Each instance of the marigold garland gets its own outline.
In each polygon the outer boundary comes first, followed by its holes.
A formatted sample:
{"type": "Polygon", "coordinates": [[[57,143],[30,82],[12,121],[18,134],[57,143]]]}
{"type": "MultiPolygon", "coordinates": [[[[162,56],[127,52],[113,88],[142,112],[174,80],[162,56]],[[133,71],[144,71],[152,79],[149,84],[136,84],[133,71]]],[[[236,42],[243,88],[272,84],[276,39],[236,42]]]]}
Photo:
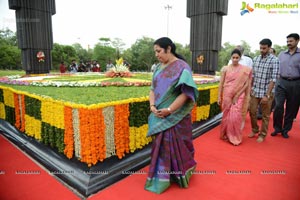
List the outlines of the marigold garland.
{"type": "Polygon", "coordinates": [[[64,112],[64,108],[65,106],[57,101],[47,100],[43,100],[45,101],[41,101],[41,115],[42,121],[47,123],[58,128],[62,129],[66,128],[64,126],[64,119],[65,115],[64,112]]]}
{"type": "Polygon", "coordinates": [[[15,124],[16,128],[17,128],[22,132],[24,132],[25,128],[25,99],[24,95],[14,93],[14,98],[15,116],[15,124]]]}
{"type": "MultiPolygon", "coordinates": [[[[15,126],[21,131],[38,140],[41,140],[41,125],[44,121],[52,125],[55,130],[61,128],[64,134],[61,141],[58,142],[63,145],[63,152],[69,159],[75,157],[91,166],[115,154],[120,159],[124,157],[126,153],[132,152],[142,148],[150,142],[153,138],[145,136],[149,125],[145,124],[139,127],[129,127],[129,103],[138,102],[143,102],[148,101],[148,97],[134,98],[124,100],[88,105],[57,101],[51,98],[47,98],[24,92],[17,91],[10,88],[3,88],[3,103],[0,102],[0,118],[5,119],[6,108],[4,107],[7,105],[15,109],[15,126]],[[25,96],[41,101],[41,120],[25,114],[25,96]]],[[[193,122],[198,121],[205,120],[209,117],[211,105],[197,106],[195,105],[191,113],[193,122]]],[[[217,95],[218,87],[213,86],[199,89],[200,90],[210,90],[209,99],[210,104],[217,102],[217,95]]]]}
{"type": "Polygon", "coordinates": [[[197,107],[197,121],[206,120],[209,116],[210,105],[207,105],[203,106],[197,107]]]}
{"type": "Polygon", "coordinates": [[[210,91],[210,104],[212,104],[216,102],[217,102],[218,98],[218,87],[214,88],[211,88],[210,91]]]}
{"type": "Polygon", "coordinates": [[[74,142],[73,131],[72,114],[72,108],[70,107],[65,106],[64,109],[64,128],[65,126],[64,133],[64,142],[65,146],[64,153],[70,160],[73,156],[74,152],[74,142]]]}
{"type": "Polygon", "coordinates": [[[105,143],[104,138],[105,140],[104,131],[104,121],[101,108],[97,109],[92,109],[94,110],[86,109],[79,109],[79,113],[80,125],[79,123],[80,130],[81,152],[81,161],[87,163],[88,165],[89,166],[94,165],[99,161],[103,161],[105,158],[105,143]]]}
{"type": "Polygon", "coordinates": [[[5,119],[6,118],[5,111],[5,107],[4,103],[0,102],[0,117],[1,119],[5,119]]]}
{"type": "Polygon", "coordinates": [[[10,90],[3,90],[4,104],[13,108],[14,108],[14,93],[10,90]]]}
{"type": "Polygon", "coordinates": [[[195,103],[193,108],[191,112],[191,121],[194,122],[197,120],[197,104],[195,103]]]}
{"type": "Polygon", "coordinates": [[[20,94],[19,97],[19,102],[21,106],[20,107],[20,114],[21,124],[20,131],[23,132],[25,131],[25,113],[26,115],[25,110],[25,96],[20,94]]]}
{"type": "Polygon", "coordinates": [[[121,105],[116,105],[115,108],[115,113],[114,130],[115,142],[116,150],[116,154],[120,160],[122,158],[125,156],[125,153],[129,153],[129,124],[128,120],[129,114],[129,104],[125,104],[121,105]]]}
{"type": "Polygon", "coordinates": [[[142,149],[145,145],[149,144],[152,140],[152,138],[151,137],[147,137],[148,124],[146,124],[140,127],[130,127],[129,144],[131,154],[132,153],[138,149],[142,149]]]}
{"type": "Polygon", "coordinates": [[[14,93],[14,97],[15,109],[15,127],[19,129],[21,128],[21,117],[20,112],[21,114],[20,108],[19,95],[14,93]]]}
{"type": "Polygon", "coordinates": [[[40,120],[36,120],[35,118],[28,115],[25,115],[25,131],[26,135],[33,137],[38,140],[41,140],[41,122],[40,120]]]}

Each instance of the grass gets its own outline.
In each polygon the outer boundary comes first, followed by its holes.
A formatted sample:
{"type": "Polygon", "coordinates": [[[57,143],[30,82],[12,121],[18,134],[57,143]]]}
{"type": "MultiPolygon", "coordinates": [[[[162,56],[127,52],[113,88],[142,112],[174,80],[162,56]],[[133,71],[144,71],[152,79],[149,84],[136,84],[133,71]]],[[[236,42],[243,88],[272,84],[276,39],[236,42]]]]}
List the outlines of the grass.
{"type": "MultiPolygon", "coordinates": [[[[27,92],[33,94],[50,97],[54,99],[75,103],[88,105],[108,102],[122,100],[130,98],[135,98],[144,97],[149,95],[150,86],[134,87],[119,87],[115,86],[103,87],[46,87],[28,86],[12,85],[8,85],[0,83],[0,85],[13,88],[14,89],[27,92]]],[[[57,81],[71,81],[88,80],[94,78],[99,79],[99,75],[95,76],[89,76],[84,78],[83,76],[73,77],[62,76],[58,78],[53,78],[57,81]]],[[[4,76],[15,75],[23,75],[26,73],[23,71],[16,71],[0,70],[0,77],[4,76]]],[[[151,80],[151,76],[148,74],[142,74],[131,78],[147,80],[151,80]]],[[[205,85],[198,85],[198,87],[202,87],[216,84],[207,84],[205,85]]],[[[117,78],[112,81],[118,81],[122,80],[117,78]]]]}
{"type": "Polygon", "coordinates": [[[51,97],[55,99],[87,105],[108,102],[122,100],[130,98],[135,98],[139,97],[148,96],[150,87],[118,87],[111,86],[107,87],[48,87],[23,86],[9,85],[14,89],[45,96],[51,97]]]}
{"type": "Polygon", "coordinates": [[[25,75],[25,72],[20,70],[0,70],[0,77],[4,76],[17,75],[25,75]]]}

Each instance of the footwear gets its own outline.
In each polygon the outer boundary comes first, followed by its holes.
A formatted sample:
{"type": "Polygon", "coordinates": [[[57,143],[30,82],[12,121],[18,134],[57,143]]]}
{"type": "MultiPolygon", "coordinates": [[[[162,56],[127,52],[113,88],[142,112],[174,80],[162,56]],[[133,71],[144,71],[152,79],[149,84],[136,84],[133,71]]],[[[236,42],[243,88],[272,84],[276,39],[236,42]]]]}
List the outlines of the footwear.
{"type": "Polygon", "coordinates": [[[275,136],[280,133],[279,131],[275,131],[271,133],[271,136],[275,136]]]}
{"type": "Polygon", "coordinates": [[[264,137],[263,136],[259,136],[257,140],[258,143],[260,143],[264,141],[264,137]]]}
{"type": "Polygon", "coordinates": [[[288,132],[282,132],[282,136],[287,139],[288,138],[289,138],[288,132]]]}
{"type": "Polygon", "coordinates": [[[256,133],[251,132],[248,136],[249,138],[253,138],[254,137],[256,133]]]}

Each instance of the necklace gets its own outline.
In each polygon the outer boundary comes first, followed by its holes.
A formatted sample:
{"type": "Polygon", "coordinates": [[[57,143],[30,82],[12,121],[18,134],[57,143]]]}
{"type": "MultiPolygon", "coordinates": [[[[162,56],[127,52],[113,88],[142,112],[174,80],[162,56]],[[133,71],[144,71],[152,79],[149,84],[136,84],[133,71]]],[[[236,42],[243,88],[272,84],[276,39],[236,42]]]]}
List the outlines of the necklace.
{"type": "Polygon", "coordinates": [[[170,64],[177,60],[177,58],[175,57],[169,60],[167,61],[169,62],[163,63],[162,63],[161,67],[164,68],[170,64]]]}
{"type": "Polygon", "coordinates": [[[239,65],[235,66],[231,65],[230,68],[231,66],[231,71],[234,72],[240,71],[239,70],[239,65]]]}

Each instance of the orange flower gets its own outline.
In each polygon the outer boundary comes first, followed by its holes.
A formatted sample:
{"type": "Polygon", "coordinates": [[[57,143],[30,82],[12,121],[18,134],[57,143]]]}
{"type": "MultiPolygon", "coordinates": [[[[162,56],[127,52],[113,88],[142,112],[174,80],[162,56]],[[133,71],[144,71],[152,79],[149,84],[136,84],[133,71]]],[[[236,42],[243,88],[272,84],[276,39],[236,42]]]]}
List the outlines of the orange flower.
{"type": "Polygon", "coordinates": [[[23,132],[25,131],[25,97],[24,95],[20,95],[21,99],[21,115],[20,113],[21,124],[20,131],[23,132]]]}
{"type": "Polygon", "coordinates": [[[25,130],[25,100],[24,95],[14,93],[14,98],[15,116],[15,124],[16,128],[17,128],[22,132],[26,131],[25,130]]]}
{"type": "Polygon", "coordinates": [[[20,129],[21,125],[21,119],[20,112],[19,95],[15,93],[14,94],[14,99],[15,115],[15,124],[16,128],[20,129]]]}
{"type": "Polygon", "coordinates": [[[105,145],[105,129],[104,118],[102,114],[102,108],[94,109],[90,109],[80,108],[79,111],[80,130],[81,152],[81,161],[87,163],[88,166],[95,165],[98,161],[102,161],[106,158],[105,145]]]}
{"type": "Polygon", "coordinates": [[[193,108],[191,112],[191,118],[192,122],[195,122],[197,119],[197,104],[195,103],[193,108]]]}
{"type": "Polygon", "coordinates": [[[114,129],[115,129],[114,133],[115,139],[116,153],[119,159],[120,159],[125,156],[125,152],[129,154],[129,119],[128,121],[129,115],[129,104],[123,104],[121,105],[116,105],[115,108],[115,114],[114,129]]]}
{"type": "Polygon", "coordinates": [[[64,132],[64,142],[65,146],[64,153],[70,160],[73,157],[74,153],[74,142],[73,131],[72,114],[72,108],[70,107],[65,106],[64,109],[64,123],[65,127],[64,132]]]}

